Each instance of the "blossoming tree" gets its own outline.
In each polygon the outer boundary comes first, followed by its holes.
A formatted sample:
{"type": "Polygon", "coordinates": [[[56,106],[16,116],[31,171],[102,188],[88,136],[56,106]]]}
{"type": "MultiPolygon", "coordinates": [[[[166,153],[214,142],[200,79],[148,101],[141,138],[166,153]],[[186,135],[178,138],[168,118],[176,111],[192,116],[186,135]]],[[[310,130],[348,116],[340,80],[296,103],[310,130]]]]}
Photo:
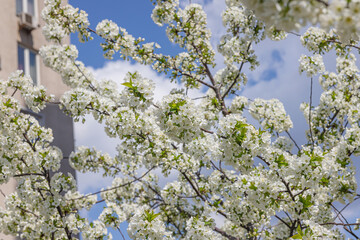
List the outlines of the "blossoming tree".
{"type": "Polygon", "coordinates": [[[215,52],[210,43],[211,32],[207,27],[206,15],[199,4],[189,4],[184,8],[179,7],[179,0],[153,0],[154,8],[152,16],[155,23],[166,28],[168,38],[185,50],[174,56],[161,54],[158,45],[132,36],[112,21],[104,20],[94,29],[90,29],[86,13],[56,0],[45,0],[46,7],[41,14],[45,21],[44,34],[52,44],[42,48],[40,53],[46,65],[60,73],[64,81],[71,89],[62,96],[59,106],[77,122],[90,113],[98,121],[105,124],[105,131],[110,136],[121,140],[115,158],[91,148],[81,147],[69,156],[72,167],[81,172],[96,172],[100,170],[114,179],[112,185],[96,193],[84,195],[77,192],[75,180],[71,175],[57,173],[52,176],[48,172],[58,170],[62,156],[59,149],[51,145],[52,137],[51,130],[41,127],[33,117],[20,112],[20,105],[13,97],[13,92],[20,91],[29,108],[38,113],[51,99],[43,87],[32,86],[30,78],[17,71],[6,80],[0,81],[0,160],[1,184],[14,177],[18,183],[17,190],[6,198],[6,208],[0,211],[0,230],[7,234],[17,235],[25,239],[75,239],[80,231],[84,239],[112,239],[107,229],[111,227],[121,232],[119,225],[128,221],[128,235],[134,239],[342,239],[345,231],[351,237],[358,238],[359,220],[346,218],[342,212],[358,198],[353,157],[360,154],[360,77],[355,58],[360,32],[360,0],[226,0],[227,7],[222,16],[226,32],[217,46],[219,52],[224,58],[224,67],[215,73],[215,52]],[[289,132],[293,125],[281,102],[275,99],[249,99],[238,94],[246,85],[247,79],[244,68],[256,69],[258,62],[252,47],[267,38],[279,40],[309,25],[318,27],[310,27],[301,37],[301,42],[312,55],[300,57],[300,70],[312,80],[318,76],[323,90],[317,107],[310,101],[300,106],[308,123],[307,141],[302,145],[295,142],[289,132]],[[77,59],[77,51],[74,45],[62,45],[62,39],[72,32],[78,32],[80,41],[89,41],[95,36],[103,39],[101,46],[107,59],[119,54],[121,58],[134,60],[168,76],[170,81],[180,81],[186,89],[207,89],[200,100],[191,99],[185,91],[172,91],[159,102],[153,100],[154,83],[137,72],[129,73],[123,81],[121,91],[113,81],[98,81],[77,59]],[[89,209],[102,201],[106,205],[96,221],[92,222],[78,214],[81,209],[89,209]],[[337,54],[336,72],[326,72],[322,56],[332,50],[337,54]],[[163,176],[176,175],[177,179],[164,185],[159,183],[159,171],[163,176]],[[340,209],[335,202],[344,203],[340,209]],[[259,125],[251,124],[255,119],[259,125]]]}

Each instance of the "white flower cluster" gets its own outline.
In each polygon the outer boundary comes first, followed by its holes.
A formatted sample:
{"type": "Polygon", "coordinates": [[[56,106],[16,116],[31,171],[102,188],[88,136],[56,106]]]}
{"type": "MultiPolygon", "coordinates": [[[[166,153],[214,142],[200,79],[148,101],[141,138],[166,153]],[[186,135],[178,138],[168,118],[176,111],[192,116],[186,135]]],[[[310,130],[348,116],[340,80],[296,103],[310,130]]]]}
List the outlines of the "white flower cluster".
{"type": "Polygon", "coordinates": [[[331,43],[330,39],[335,37],[334,33],[332,31],[329,35],[325,30],[318,28],[315,27],[311,27],[307,29],[307,31],[302,35],[301,40],[302,44],[310,51],[320,54],[324,52],[328,52],[332,49],[333,45],[331,43]]]}
{"type": "Polygon", "coordinates": [[[220,120],[219,124],[220,126],[218,133],[222,137],[218,140],[220,140],[220,151],[219,157],[226,163],[243,172],[247,172],[252,166],[254,157],[260,154],[265,147],[269,144],[270,140],[270,136],[267,132],[263,133],[255,129],[255,127],[247,123],[243,116],[236,114],[232,114],[220,120]]]}
{"type": "Polygon", "coordinates": [[[98,172],[100,169],[105,170],[104,175],[105,176],[107,175],[114,176],[119,172],[113,167],[117,164],[116,160],[111,157],[107,154],[102,154],[95,149],[89,149],[83,146],[77,148],[77,151],[72,153],[69,157],[71,166],[78,171],[83,172],[98,172]]]}
{"type": "Polygon", "coordinates": [[[197,108],[194,102],[180,94],[173,94],[175,95],[170,95],[164,98],[160,104],[157,113],[159,124],[163,131],[170,137],[176,141],[185,143],[190,141],[195,138],[201,133],[200,129],[203,124],[203,118],[201,114],[195,110],[199,108],[197,108]]]}
{"type": "Polygon", "coordinates": [[[155,87],[154,82],[149,79],[143,78],[138,72],[132,73],[134,74],[129,73],[125,76],[123,85],[126,87],[121,93],[121,102],[130,107],[131,108],[135,108],[138,110],[144,110],[148,108],[152,102],[155,87]]]}
{"type": "Polygon", "coordinates": [[[165,227],[164,222],[160,220],[160,214],[156,213],[152,210],[144,208],[137,208],[134,213],[134,214],[129,221],[129,225],[128,230],[129,236],[133,239],[152,239],[156,240],[165,239],[175,239],[171,235],[171,233],[166,231],[165,227]]]}
{"type": "Polygon", "coordinates": [[[72,33],[79,32],[79,40],[83,42],[87,40],[91,39],[90,33],[87,28],[90,24],[87,17],[87,13],[81,9],[80,13],[77,8],[74,8],[70,5],[63,5],[60,0],[44,0],[45,7],[42,11],[41,15],[46,24],[43,28],[43,33],[46,38],[50,41],[61,43],[62,39],[72,33]]]}
{"type": "Polygon", "coordinates": [[[45,103],[52,101],[54,97],[50,95],[50,96],[46,94],[46,89],[42,86],[33,86],[33,80],[28,76],[24,75],[23,71],[19,70],[10,75],[7,82],[4,83],[4,87],[6,85],[11,88],[20,91],[22,96],[23,97],[28,108],[35,112],[39,112],[41,110],[45,108],[45,103]]]}
{"type": "Polygon", "coordinates": [[[216,233],[213,232],[212,228],[214,224],[213,221],[215,220],[211,219],[206,219],[190,218],[187,222],[187,226],[186,231],[187,229],[187,234],[185,239],[204,239],[215,240],[219,240],[223,239],[220,234],[216,233]]]}
{"type": "Polygon", "coordinates": [[[255,19],[252,13],[246,10],[242,7],[229,6],[223,14],[223,25],[227,27],[227,31],[228,33],[223,36],[218,47],[219,52],[224,56],[226,65],[231,65],[235,63],[242,63],[249,62],[253,69],[258,65],[254,52],[251,48],[251,44],[259,42],[265,38],[264,31],[263,32],[264,27],[263,24],[255,19]]]}
{"type": "Polygon", "coordinates": [[[280,133],[284,131],[287,131],[294,126],[289,116],[287,116],[283,105],[278,99],[264,100],[257,97],[250,105],[249,109],[251,114],[256,120],[260,121],[261,126],[265,129],[272,131],[270,132],[275,131],[280,133]]]}
{"type": "Polygon", "coordinates": [[[249,101],[247,97],[241,96],[236,96],[232,101],[230,109],[232,113],[237,113],[242,114],[245,108],[248,107],[249,103],[249,101]]]}
{"type": "Polygon", "coordinates": [[[285,1],[271,0],[266,1],[258,0],[243,0],[239,1],[235,0],[228,0],[228,5],[238,6],[242,4],[247,8],[252,10],[256,16],[269,26],[273,26],[281,30],[290,31],[294,30],[298,31],[303,27],[307,26],[309,23],[314,25],[319,23],[323,29],[327,30],[334,27],[337,34],[338,34],[342,42],[348,43],[351,40],[359,41],[360,1],[356,0],[314,1],[298,0],[289,0],[285,1]]]}
{"type": "Polygon", "coordinates": [[[307,76],[310,77],[311,77],[317,74],[321,73],[325,71],[325,65],[324,65],[322,56],[318,54],[315,55],[310,57],[308,56],[302,55],[299,60],[300,64],[299,71],[301,72],[299,73],[306,72],[307,76]]]}
{"type": "Polygon", "coordinates": [[[62,76],[64,82],[71,87],[76,87],[89,88],[93,83],[93,78],[89,71],[86,69],[82,63],[76,60],[78,53],[77,48],[73,45],[49,45],[47,46],[43,46],[40,50],[40,54],[46,66],[50,67],[57,72],[62,76]]]}

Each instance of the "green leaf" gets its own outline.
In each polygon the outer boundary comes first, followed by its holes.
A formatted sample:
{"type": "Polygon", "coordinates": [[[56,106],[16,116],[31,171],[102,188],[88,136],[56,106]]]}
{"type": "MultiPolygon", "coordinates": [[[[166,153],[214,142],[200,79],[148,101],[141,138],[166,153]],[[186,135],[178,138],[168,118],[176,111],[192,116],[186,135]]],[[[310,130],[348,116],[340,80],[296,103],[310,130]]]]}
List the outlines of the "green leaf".
{"type": "Polygon", "coordinates": [[[254,183],[255,182],[251,182],[250,185],[249,189],[256,191],[257,189],[257,188],[254,183]]]}
{"type": "Polygon", "coordinates": [[[330,181],[329,182],[329,177],[324,177],[326,176],[322,177],[319,184],[323,186],[328,186],[330,181]]]}
{"type": "Polygon", "coordinates": [[[279,168],[280,168],[284,166],[285,166],[285,167],[289,165],[285,158],[283,154],[282,154],[276,158],[275,159],[275,164],[276,162],[279,168]]]}
{"type": "Polygon", "coordinates": [[[305,198],[302,196],[299,197],[299,201],[303,204],[303,209],[301,211],[302,213],[308,210],[308,208],[312,206],[314,203],[311,201],[312,199],[311,195],[307,195],[305,198]]]}
{"type": "Polygon", "coordinates": [[[246,128],[248,125],[244,123],[238,121],[235,126],[234,130],[236,131],[235,138],[235,142],[240,145],[243,143],[246,138],[247,128],[246,128]]]}
{"type": "Polygon", "coordinates": [[[297,230],[297,234],[291,237],[293,239],[303,239],[304,233],[303,233],[301,228],[300,225],[298,225],[297,230]]]}
{"type": "Polygon", "coordinates": [[[160,215],[160,213],[155,214],[153,210],[145,210],[145,211],[144,215],[143,213],[144,219],[145,220],[149,222],[152,222],[156,217],[160,215]]]}
{"type": "Polygon", "coordinates": [[[12,102],[11,104],[11,99],[9,98],[4,104],[5,107],[12,108],[13,106],[12,102]]]}
{"type": "Polygon", "coordinates": [[[173,101],[168,104],[170,108],[169,111],[170,113],[168,115],[174,114],[178,114],[181,106],[185,105],[186,101],[187,100],[183,100],[177,101],[179,100],[175,100],[173,101]]]}
{"type": "Polygon", "coordinates": [[[299,234],[297,234],[291,237],[293,239],[303,239],[301,235],[299,234]]]}
{"type": "Polygon", "coordinates": [[[123,85],[129,88],[133,88],[133,86],[131,82],[127,82],[120,84],[123,85]]]}

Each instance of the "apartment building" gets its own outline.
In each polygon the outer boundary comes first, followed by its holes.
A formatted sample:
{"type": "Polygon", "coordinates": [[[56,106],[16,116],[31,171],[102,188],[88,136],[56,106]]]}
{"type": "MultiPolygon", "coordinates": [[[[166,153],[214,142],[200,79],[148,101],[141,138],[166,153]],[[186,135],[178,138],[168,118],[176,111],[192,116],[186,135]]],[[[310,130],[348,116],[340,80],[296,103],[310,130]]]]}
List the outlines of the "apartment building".
{"type": "MultiPolygon", "coordinates": [[[[44,66],[38,54],[39,48],[47,42],[42,34],[41,27],[43,24],[40,14],[44,5],[43,0],[0,0],[0,79],[6,79],[10,73],[18,69],[22,69],[24,73],[31,76],[35,84],[40,84],[45,86],[49,94],[54,94],[57,100],[67,88],[62,82],[60,75],[48,68],[44,66]]],[[[31,114],[37,118],[41,124],[52,129],[54,137],[54,144],[63,150],[64,159],[62,163],[61,171],[70,172],[75,176],[75,171],[71,169],[66,158],[74,148],[73,124],[72,119],[64,114],[57,105],[50,104],[40,114],[36,114],[23,107],[24,112],[31,114]]],[[[16,188],[16,181],[11,181],[10,183],[0,186],[1,191],[6,194],[11,193],[16,188]]],[[[4,197],[0,193],[0,206],[3,206],[4,197]]],[[[13,238],[6,236],[0,235],[0,239],[8,240],[13,238]]]]}

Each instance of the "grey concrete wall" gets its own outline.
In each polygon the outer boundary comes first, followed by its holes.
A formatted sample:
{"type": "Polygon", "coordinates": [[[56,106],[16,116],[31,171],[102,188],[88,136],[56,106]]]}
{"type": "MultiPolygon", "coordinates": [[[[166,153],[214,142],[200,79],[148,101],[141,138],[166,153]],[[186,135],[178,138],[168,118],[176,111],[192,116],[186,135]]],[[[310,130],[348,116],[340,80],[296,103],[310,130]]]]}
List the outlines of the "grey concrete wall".
{"type": "Polygon", "coordinates": [[[69,163],[68,158],[70,154],[74,149],[74,142],[73,123],[72,119],[66,115],[59,109],[58,105],[52,104],[48,104],[46,108],[42,112],[44,119],[45,127],[51,128],[53,132],[54,139],[53,144],[61,149],[63,154],[64,159],[62,161],[61,167],[60,171],[65,172],[70,172],[75,178],[75,171],[70,167],[69,163]]]}

